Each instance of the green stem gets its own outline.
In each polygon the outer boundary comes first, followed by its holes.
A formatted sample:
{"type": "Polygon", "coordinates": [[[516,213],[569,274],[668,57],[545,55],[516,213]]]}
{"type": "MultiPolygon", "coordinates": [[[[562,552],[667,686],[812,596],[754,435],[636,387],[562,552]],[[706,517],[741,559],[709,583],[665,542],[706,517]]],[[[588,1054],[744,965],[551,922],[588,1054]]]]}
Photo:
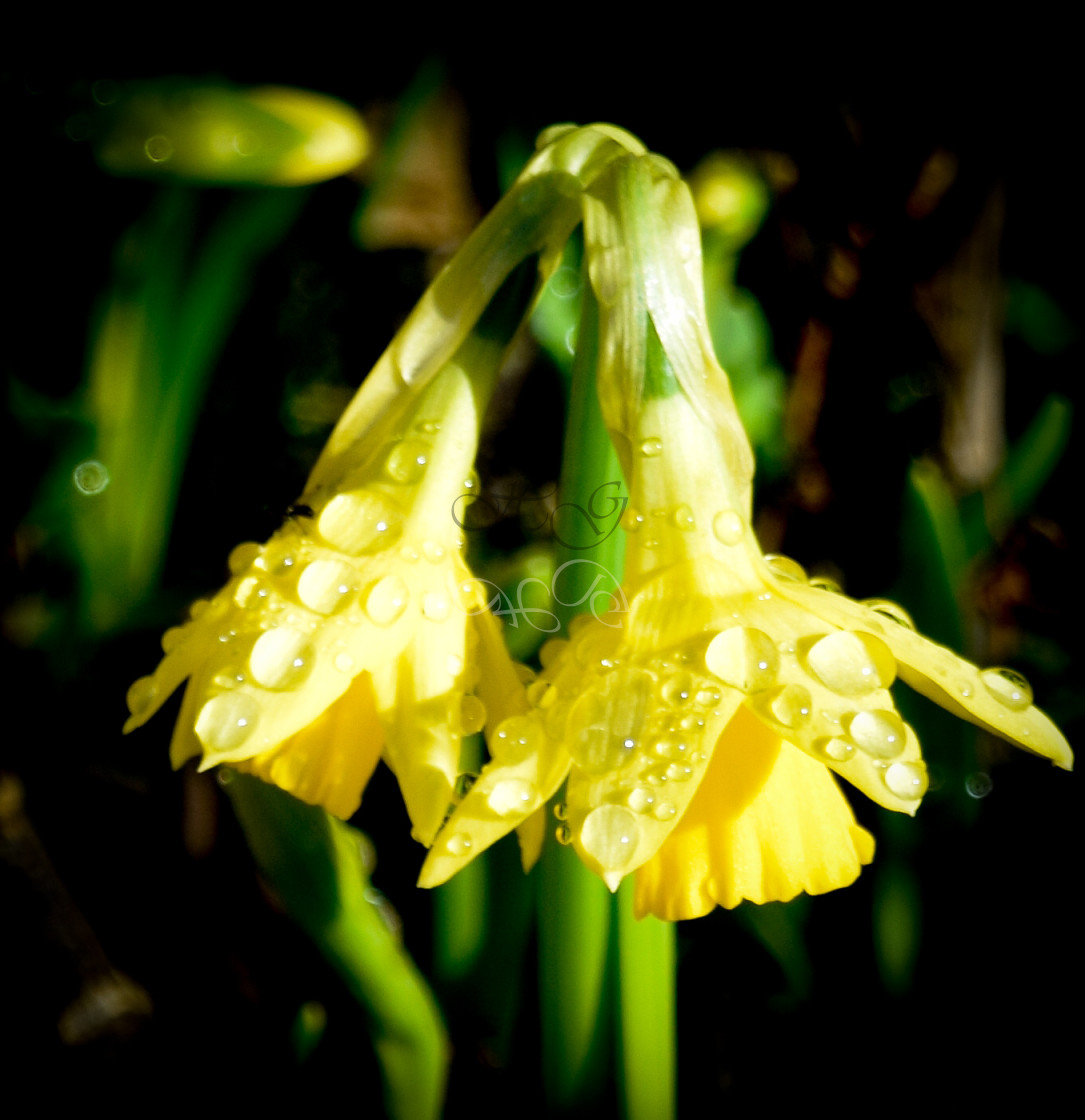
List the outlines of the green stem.
{"type": "MultiPolygon", "coordinates": [[[[565,1115],[590,1108],[600,1097],[606,1084],[606,1043],[610,1024],[606,980],[612,904],[603,883],[567,851],[551,842],[543,852],[539,882],[539,968],[543,1074],[549,1102],[555,1112],[565,1115]]],[[[619,463],[602,421],[595,385],[599,315],[584,274],[584,302],[570,388],[561,483],[561,502],[566,509],[590,510],[599,487],[622,479],[619,463]]],[[[570,560],[592,560],[620,578],[624,547],[623,534],[613,531],[600,542],[589,518],[574,517],[560,535],[568,544],[559,549],[558,566],[570,560]]],[[[592,565],[574,565],[562,587],[562,598],[571,604],[586,596],[599,570],[592,565]]],[[[556,609],[563,626],[586,606],[566,607],[559,604],[556,609]]]]}
{"type": "Polygon", "coordinates": [[[633,911],[633,881],[627,877],[618,891],[619,1043],[623,1115],[629,1120],[670,1120],[675,1114],[676,1026],[675,971],[675,925],[649,916],[637,921],[633,911]]]}
{"type": "Polygon", "coordinates": [[[292,916],[323,952],[366,1014],[375,1051],[382,1071],[386,1114],[396,1120],[435,1120],[440,1115],[448,1066],[448,1046],[439,1011],[424,980],[373,902],[357,832],[319,808],[306,805],[275,787],[249,776],[233,775],[225,785],[258,866],[292,916]]]}

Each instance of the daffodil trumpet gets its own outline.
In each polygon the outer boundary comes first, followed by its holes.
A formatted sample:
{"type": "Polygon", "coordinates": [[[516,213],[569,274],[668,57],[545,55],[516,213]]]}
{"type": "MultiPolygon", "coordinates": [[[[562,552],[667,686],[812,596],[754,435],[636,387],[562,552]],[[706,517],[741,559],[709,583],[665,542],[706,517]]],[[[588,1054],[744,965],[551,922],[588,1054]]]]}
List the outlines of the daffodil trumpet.
{"type": "Polygon", "coordinates": [[[565,787],[557,836],[612,888],[635,872],[637,912],[670,919],[692,917],[748,899],[761,902],[844,887],[873,857],[873,838],[861,828],[833,778],[834,771],[883,807],[914,814],[928,786],[916,733],[901,719],[888,689],[897,676],[948,710],[1067,769],[1073,758],[1064,737],[1033,703],[1027,684],[1009,669],[979,669],[916,633],[904,609],[882,599],[859,603],[809,581],[794,560],[763,555],[750,525],[753,458],[706,330],[697,226],[688,190],[660,157],[631,155],[609,166],[584,192],[585,252],[599,311],[598,388],[602,410],[629,485],[624,590],[629,612],[574,620],[567,637],[543,647],[541,675],[527,689],[531,707],[490,729],[491,761],[448,821],[426,859],[419,882],[435,886],[565,787]]]}

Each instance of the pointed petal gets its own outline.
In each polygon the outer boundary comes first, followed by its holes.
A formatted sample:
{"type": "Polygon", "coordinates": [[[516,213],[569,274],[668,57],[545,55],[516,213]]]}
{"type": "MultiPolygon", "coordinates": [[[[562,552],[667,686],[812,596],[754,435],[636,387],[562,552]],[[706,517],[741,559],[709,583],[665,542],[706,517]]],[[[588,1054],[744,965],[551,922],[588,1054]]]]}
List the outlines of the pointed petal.
{"type": "Polygon", "coordinates": [[[908,685],[949,711],[1026,750],[1049,759],[1063,769],[1072,770],[1074,756],[1064,736],[1045,714],[1031,703],[1031,692],[1016,675],[1000,669],[981,670],[950,650],[918,634],[905,623],[893,620],[895,616],[906,618],[890,604],[883,604],[880,610],[832,593],[797,583],[780,589],[787,597],[816,611],[828,622],[878,636],[887,645],[897,662],[899,675],[908,685]]]}
{"type": "Polygon", "coordinates": [[[512,717],[499,727],[490,744],[496,758],[484,767],[478,779],[448,820],[426,858],[419,879],[419,886],[432,887],[444,882],[474,857],[535,814],[556,791],[568,773],[570,762],[568,755],[558,742],[547,735],[540,712],[534,711],[524,716],[512,717]],[[507,748],[500,746],[503,737],[509,744],[507,748]],[[500,759],[505,751],[506,762],[500,759]]]}
{"type": "Polygon", "coordinates": [[[850,807],[826,769],[777,736],[746,709],[739,709],[715,750],[710,768],[689,808],[659,852],[636,872],[635,909],[638,917],[650,913],[667,921],[702,916],[718,904],[730,908],[746,898],[754,902],[785,901],[802,892],[819,894],[850,884],[873,858],[874,839],[856,823],[850,807]]]}

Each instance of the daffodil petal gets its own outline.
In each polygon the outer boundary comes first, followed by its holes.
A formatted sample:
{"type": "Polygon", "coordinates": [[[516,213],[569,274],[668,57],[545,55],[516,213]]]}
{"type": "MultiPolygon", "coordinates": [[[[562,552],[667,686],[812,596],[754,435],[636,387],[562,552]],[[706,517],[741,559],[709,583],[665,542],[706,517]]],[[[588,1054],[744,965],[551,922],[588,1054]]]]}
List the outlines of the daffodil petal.
{"type": "Polygon", "coordinates": [[[730,908],[745,899],[759,903],[788,900],[803,892],[817,894],[849,885],[873,858],[874,838],[857,824],[846,800],[826,769],[783,740],[748,711],[740,707],[715,749],[711,765],[688,809],[658,852],[636,872],[635,913],[671,920],[699,917],[718,905],[730,908]]]}
{"type": "Polygon", "coordinates": [[[432,887],[444,882],[474,857],[536,813],[556,791],[569,772],[570,758],[558,742],[547,735],[538,711],[508,721],[517,723],[516,735],[523,738],[523,748],[509,748],[516,760],[503,761],[496,759],[485,766],[477,780],[447,821],[425,860],[419,879],[419,886],[432,887]]]}
{"type": "Polygon", "coordinates": [[[899,611],[885,602],[877,609],[818,588],[798,583],[780,587],[781,594],[816,611],[822,618],[838,626],[872,634],[885,643],[896,660],[901,680],[948,711],[1030,752],[1046,758],[1065,770],[1073,769],[1073,754],[1064,736],[1043,711],[1033,705],[1031,690],[1023,679],[1007,670],[996,668],[980,670],[975,665],[911,629],[899,611]]]}
{"type": "Polygon", "coordinates": [[[321,806],[342,819],[348,819],[359,807],[362,794],[380,758],[384,736],[375,708],[372,683],[368,674],[361,674],[343,695],[313,722],[271,752],[236,764],[238,769],[262,778],[308,803],[321,806]]]}

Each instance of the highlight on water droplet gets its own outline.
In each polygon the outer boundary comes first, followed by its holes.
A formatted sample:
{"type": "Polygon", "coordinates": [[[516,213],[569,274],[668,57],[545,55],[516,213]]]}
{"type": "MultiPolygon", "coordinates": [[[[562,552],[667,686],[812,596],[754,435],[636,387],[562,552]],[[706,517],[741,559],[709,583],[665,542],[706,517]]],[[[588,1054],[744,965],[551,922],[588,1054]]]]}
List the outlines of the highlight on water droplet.
{"type": "Polygon", "coordinates": [[[284,626],[268,630],[257,639],[249,658],[249,667],[254,680],[263,687],[278,690],[296,686],[307,676],[312,667],[313,651],[307,635],[293,628],[284,626]]]}
{"type": "Polygon", "coordinates": [[[397,506],[384,494],[364,489],[335,495],[317,517],[317,530],[324,539],[343,552],[354,555],[385,547],[398,535],[403,517],[397,506]]]}
{"type": "Polygon", "coordinates": [[[916,630],[915,624],[908,612],[900,605],[890,600],[878,598],[862,600],[862,604],[878,614],[912,631],[916,630]]]}
{"type": "Polygon", "coordinates": [[[87,495],[96,495],[102,493],[110,483],[110,475],[108,470],[101,462],[91,459],[80,463],[73,469],[72,480],[77,490],[81,493],[87,495]]]}
{"type": "Polygon", "coordinates": [[[640,444],[639,447],[640,454],[644,457],[651,458],[660,455],[663,449],[663,440],[657,436],[645,438],[640,444]]]}
{"type": "Polygon", "coordinates": [[[711,673],[724,683],[750,694],[765,690],[774,684],[779,665],[779,653],[773,640],[764,632],[755,628],[736,626],[720,632],[710,643],[705,654],[705,665],[711,673]]]}
{"type": "Polygon", "coordinates": [[[469,851],[473,845],[469,835],[463,832],[454,834],[448,838],[445,844],[446,848],[452,855],[457,856],[462,855],[469,851]]]}
{"type": "Polygon", "coordinates": [[[634,813],[629,809],[619,805],[608,804],[592,810],[585,818],[580,831],[580,841],[586,853],[600,864],[604,871],[622,872],[634,862],[640,836],[640,827],[634,813]]]}
{"type": "Polygon", "coordinates": [[[845,721],[848,735],[863,752],[876,759],[887,760],[898,757],[904,750],[906,745],[906,733],[904,723],[896,712],[885,710],[868,710],[859,712],[850,718],[850,722],[845,721]]]}
{"type": "Polygon", "coordinates": [[[892,763],[884,772],[884,781],[890,792],[903,800],[920,800],[928,789],[928,779],[925,766],[921,763],[906,761],[892,763]]]}
{"type": "Polygon", "coordinates": [[[533,809],[537,800],[537,793],[535,787],[525,780],[517,778],[509,778],[497,782],[487,797],[487,802],[492,811],[497,815],[504,818],[527,813],[533,809]]]}
{"type": "Polygon", "coordinates": [[[1034,700],[1032,690],[1027,680],[1020,674],[1011,669],[1000,667],[992,667],[981,672],[980,678],[989,693],[1004,706],[1012,711],[1022,711],[1030,706],[1034,700]]]}
{"type": "Polygon", "coordinates": [[[886,644],[872,635],[849,631],[836,631],[818,640],[806,652],[807,669],[826,687],[840,695],[847,696],[863,695],[889,686],[896,676],[896,661],[886,644]]]}
{"type": "Polygon", "coordinates": [[[764,560],[773,574],[782,579],[797,582],[807,582],[807,576],[805,569],[795,560],[782,554],[774,554],[770,553],[764,555],[764,560]]]}
{"type": "Polygon", "coordinates": [[[158,692],[158,687],[154,677],[146,676],[138,679],[129,687],[126,697],[127,707],[132,715],[139,715],[147,709],[153,702],[158,692]]]}
{"type": "Polygon", "coordinates": [[[259,707],[255,699],[242,692],[230,692],[213,697],[204,704],[197,717],[195,727],[196,735],[209,751],[223,752],[235,749],[243,744],[253,732],[259,715],[259,707]]]}
{"type": "Polygon", "coordinates": [[[736,545],[742,540],[744,529],[743,521],[737,512],[730,510],[722,510],[715,515],[712,526],[714,536],[721,543],[728,546],[736,545]]]}
{"type": "Polygon", "coordinates": [[[258,543],[249,541],[238,544],[230,553],[228,559],[228,567],[231,575],[238,575],[245,571],[263,551],[263,546],[258,543]]]}
{"type": "Polygon", "coordinates": [[[331,615],[347,605],[356,586],[357,574],[355,569],[345,561],[330,559],[316,559],[306,565],[298,578],[297,595],[302,604],[319,614],[331,615]]]}
{"type": "Polygon", "coordinates": [[[409,591],[403,580],[398,575],[387,575],[375,583],[370,589],[366,597],[364,609],[370,620],[379,626],[385,627],[393,625],[403,614],[406,609],[409,597],[409,591]]]}

